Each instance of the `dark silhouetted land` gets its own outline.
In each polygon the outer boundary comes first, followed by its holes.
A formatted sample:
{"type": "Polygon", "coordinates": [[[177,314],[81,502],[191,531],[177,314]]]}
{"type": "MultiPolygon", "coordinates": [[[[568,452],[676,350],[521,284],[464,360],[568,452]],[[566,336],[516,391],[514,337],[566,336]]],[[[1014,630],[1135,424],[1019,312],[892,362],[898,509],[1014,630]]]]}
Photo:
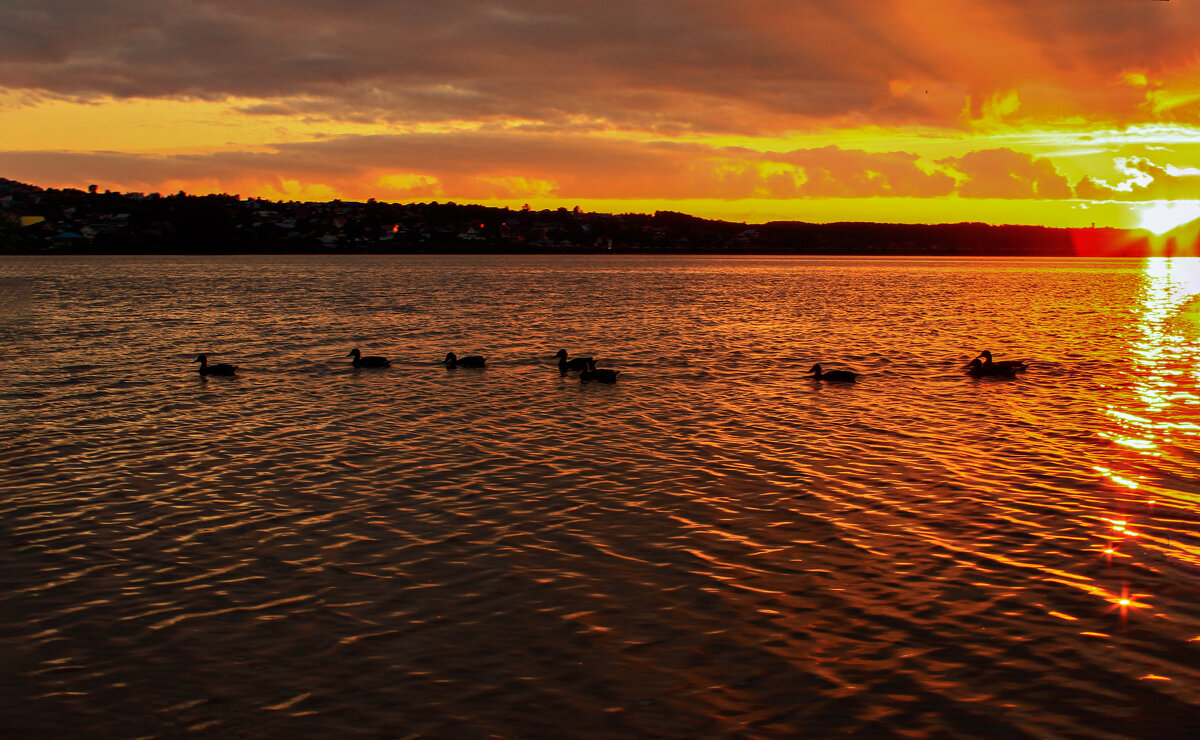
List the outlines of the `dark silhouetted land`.
{"type": "MultiPolygon", "coordinates": [[[[536,211],[447,203],[313,202],[273,201],[229,195],[147,194],[89,190],[43,188],[0,178],[0,252],[85,254],[232,253],[638,253],[1000,256],[1141,256],[1151,252],[1149,232],[1106,228],[1070,229],[973,223],[923,224],[770,222],[756,225],[704,219],[666,210],[650,214],[606,214],[564,209],[536,211]]],[[[1194,246],[1168,241],[1158,252],[1194,254],[1194,246]]]]}

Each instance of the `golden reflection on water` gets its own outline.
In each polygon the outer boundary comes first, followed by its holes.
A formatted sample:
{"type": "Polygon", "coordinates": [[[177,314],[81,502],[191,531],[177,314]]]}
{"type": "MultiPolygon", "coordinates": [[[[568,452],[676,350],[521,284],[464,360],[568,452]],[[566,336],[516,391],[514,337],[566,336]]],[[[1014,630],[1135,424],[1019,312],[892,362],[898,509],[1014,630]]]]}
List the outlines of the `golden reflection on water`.
{"type": "MultiPolygon", "coordinates": [[[[1151,258],[1146,261],[1143,272],[1142,303],[1137,307],[1136,338],[1130,348],[1130,376],[1135,397],[1139,403],[1135,408],[1108,407],[1105,412],[1114,422],[1113,429],[1102,434],[1114,442],[1132,450],[1139,456],[1159,456],[1162,445],[1171,443],[1178,436],[1194,436],[1200,428],[1195,422],[1186,420],[1187,410],[1179,407],[1196,404],[1197,396],[1183,386],[1189,373],[1196,374],[1197,329],[1200,325],[1200,260],[1193,258],[1151,258]]],[[[1116,484],[1136,490],[1142,477],[1097,466],[1096,470],[1116,484]]]]}
{"type": "MultiPolygon", "coordinates": [[[[1111,518],[1102,519],[1100,537],[1109,543],[1103,554],[1110,560],[1129,556],[1119,550],[1133,541],[1161,550],[1164,555],[1200,564],[1200,548],[1171,537],[1171,523],[1136,522],[1131,519],[1141,513],[1151,515],[1161,496],[1173,499],[1189,508],[1200,500],[1200,493],[1190,486],[1150,480],[1144,472],[1162,468],[1164,456],[1170,457],[1174,449],[1194,449],[1200,426],[1195,422],[1198,398],[1195,392],[1200,339],[1200,261],[1195,258],[1147,258],[1142,271],[1141,301],[1135,308],[1134,334],[1128,354],[1131,403],[1109,405],[1104,411],[1112,425],[1100,434],[1122,448],[1119,467],[1092,466],[1094,470],[1114,485],[1141,494],[1125,502],[1111,518]]],[[[1129,608],[1145,606],[1124,594],[1109,600],[1125,615],[1129,608]]]]}

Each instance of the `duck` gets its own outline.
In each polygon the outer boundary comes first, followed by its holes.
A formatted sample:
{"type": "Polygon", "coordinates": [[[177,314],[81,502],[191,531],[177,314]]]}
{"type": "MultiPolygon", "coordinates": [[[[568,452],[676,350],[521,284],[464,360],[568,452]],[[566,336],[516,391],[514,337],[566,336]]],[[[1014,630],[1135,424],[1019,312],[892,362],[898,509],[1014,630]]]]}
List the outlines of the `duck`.
{"type": "Polygon", "coordinates": [[[589,358],[588,367],[580,372],[580,382],[587,382],[592,381],[606,383],[615,383],[619,374],[619,371],[607,368],[597,368],[596,363],[589,358]]]}
{"type": "Polygon", "coordinates": [[[1009,360],[997,362],[993,362],[991,351],[984,349],[977,357],[985,358],[982,364],[985,369],[991,367],[1010,369],[1013,372],[1023,372],[1028,369],[1025,361],[1017,361],[1009,360]]]}
{"type": "Polygon", "coordinates": [[[568,360],[568,355],[566,349],[560,349],[555,356],[558,361],[558,366],[561,373],[565,374],[569,371],[587,371],[594,363],[593,358],[587,357],[576,357],[568,360]]]}
{"type": "Polygon", "coordinates": [[[193,362],[197,362],[201,363],[198,369],[200,376],[207,376],[211,375],[218,376],[234,376],[238,367],[228,364],[222,364],[208,365],[206,354],[199,354],[193,362]]]}
{"type": "Polygon", "coordinates": [[[834,370],[823,372],[820,364],[814,364],[808,372],[813,374],[813,380],[841,382],[855,382],[857,376],[855,372],[844,370],[834,370]]]}
{"type": "Polygon", "coordinates": [[[974,358],[967,366],[966,374],[976,378],[985,377],[1003,377],[1010,378],[1015,377],[1016,372],[1018,371],[1016,367],[998,363],[986,364],[978,358],[974,358]]]}
{"type": "Polygon", "coordinates": [[[387,358],[379,356],[362,356],[359,348],[354,348],[346,357],[353,357],[353,367],[358,368],[383,368],[390,367],[390,362],[387,358]]]}
{"type": "Polygon", "coordinates": [[[480,368],[485,367],[485,357],[478,355],[474,355],[458,358],[454,352],[448,352],[445,358],[444,363],[447,368],[465,367],[480,368]]]}

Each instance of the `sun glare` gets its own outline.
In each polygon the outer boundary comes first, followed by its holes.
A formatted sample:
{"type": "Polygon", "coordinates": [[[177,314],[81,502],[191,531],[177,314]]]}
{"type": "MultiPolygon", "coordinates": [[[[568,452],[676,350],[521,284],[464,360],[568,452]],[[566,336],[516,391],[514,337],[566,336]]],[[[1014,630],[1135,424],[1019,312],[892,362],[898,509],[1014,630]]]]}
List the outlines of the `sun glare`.
{"type": "Polygon", "coordinates": [[[1141,220],[1139,227],[1150,231],[1157,235],[1161,235],[1179,226],[1200,218],[1200,201],[1155,201],[1140,209],[1141,220]]]}

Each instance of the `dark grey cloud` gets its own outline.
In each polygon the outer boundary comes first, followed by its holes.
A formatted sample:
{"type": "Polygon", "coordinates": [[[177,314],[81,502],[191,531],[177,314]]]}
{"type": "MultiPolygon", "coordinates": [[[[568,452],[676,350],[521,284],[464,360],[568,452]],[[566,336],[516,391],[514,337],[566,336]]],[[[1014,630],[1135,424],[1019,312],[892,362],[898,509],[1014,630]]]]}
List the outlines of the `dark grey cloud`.
{"type": "Polygon", "coordinates": [[[971,93],[977,101],[991,91],[1030,85],[1030,75],[1059,96],[1093,105],[1079,81],[1110,79],[1125,66],[1153,66],[1162,55],[1190,53],[1200,13],[1195,4],[1121,0],[999,0],[989,3],[944,0],[922,17],[917,4],[895,0],[859,0],[853,3],[686,0],[585,0],[566,2],[491,0],[108,0],[7,0],[0,4],[0,86],[67,96],[261,98],[281,107],[309,107],[312,114],[337,118],[419,121],[501,118],[564,121],[582,118],[669,132],[689,130],[756,132],[792,128],[810,117],[840,116],[875,121],[938,120],[955,117],[962,106],[936,96],[971,93]],[[956,28],[979,37],[974,41],[937,34],[914,39],[914,34],[949,12],[965,12],[985,6],[996,27],[956,28]],[[891,79],[912,79],[935,92],[898,105],[887,86],[891,79]],[[990,64],[1014,35],[1024,40],[1013,65],[990,64]],[[971,65],[972,45],[989,53],[988,64],[971,65]]]}

